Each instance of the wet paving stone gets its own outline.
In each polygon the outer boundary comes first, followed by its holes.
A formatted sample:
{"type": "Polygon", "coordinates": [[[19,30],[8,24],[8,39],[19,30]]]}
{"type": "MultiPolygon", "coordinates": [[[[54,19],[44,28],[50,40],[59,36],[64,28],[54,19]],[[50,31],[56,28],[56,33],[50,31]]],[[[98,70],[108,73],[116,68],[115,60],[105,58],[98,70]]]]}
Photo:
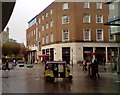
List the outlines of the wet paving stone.
{"type": "Polygon", "coordinates": [[[115,74],[110,72],[100,72],[100,79],[93,79],[89,77],[87,72],[83,71],[81,66],[75,65],[74,65],[73,69],[71,66],[71,72],[73,75],[73,79],[72,81],[68,81],[63,79],[55,79],[55,82],[53,83],[46,82],[43,77],[44,68],[43,65],[35,65],[33,68],[29,69],[17,69],[17,68],[12,70],[8,72],[4,72],[3,70],[3,76],[5,76],[8,78],[3,77],[2,80],[2,92],[5,93],[120,93],[120,77],[117,77],[119,76],[115,74]]]}

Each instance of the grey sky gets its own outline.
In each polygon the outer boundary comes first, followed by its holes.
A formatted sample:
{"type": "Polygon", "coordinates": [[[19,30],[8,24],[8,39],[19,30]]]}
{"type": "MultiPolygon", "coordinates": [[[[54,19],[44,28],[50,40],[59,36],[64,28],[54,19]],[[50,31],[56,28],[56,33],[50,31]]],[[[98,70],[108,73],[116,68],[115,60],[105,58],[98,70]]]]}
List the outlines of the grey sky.
{"type": "Polygon", "coordinates": [[[26,43],[26,30],[28,27],[28,21],[30,21],[33,17],[39,13],[44,9],[55,0],[17,0],[16,4],[14,8],[14,10],[9,21],[7,26],[10,28],[10,38],[12,38],[18,41],[18,42],[22,42],[26,43]]]}

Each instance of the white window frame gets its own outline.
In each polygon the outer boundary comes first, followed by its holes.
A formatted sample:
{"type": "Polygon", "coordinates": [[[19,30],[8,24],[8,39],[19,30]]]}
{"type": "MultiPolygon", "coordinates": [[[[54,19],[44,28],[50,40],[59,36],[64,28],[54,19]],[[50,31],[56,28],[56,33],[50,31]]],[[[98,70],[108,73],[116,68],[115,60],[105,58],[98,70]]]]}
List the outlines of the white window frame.
{"type": "Polygon", "coordinates": [[[46,14],[46,19],[48,16],[48,11],[46,14]]]}
{"type": "Polygon", "coordinates": [[[109,41],[116,41],[116,35],[114,35],[112,34],[111,33],[111,29],[109,29],[109,41]],[[111,39],[110,35],[111,37],[111,34],[113,37],[113,39],[111,39]]]}
{"type": "Polygon", "coordinates": [[[44,31],[44,25],[42,25],[42,31],[44,31]]]}
{"type": "Polygon", "coordinates": [[[34,35],[36,35],[36,30],[34,30],[34,35]]]}
{"type": "Polygon", "coordinates": [[[96,23],[103,23],[103,15],[97,14],[99,15],[96,15],[96,23]],[[98,22],[98,18],[99,19],[100,19],[100,22],[98,22]],[[97,16],[102,16],[101,17],[97,18],[99,17],[97,16]]]}
{"type": "Polygon", "coordinates": [[[96,9],[102,9],[102,5],[103,7],[102,3],[103,2],[96,2],[96,9]]]}
{"type": "Polygon", "coordinates": [[[89,14],[84,14],[83,19],[83,23],[91,23],[91,15],[89,14]],[[88,18],[85,17],[88,16],[88,18]],[[86,20],[87,18],[88,20],[89,21],[86,20]]]}
{"type": "Polygon", "coordinates": [[[104,35],[103,30],[104,29],[96,29],[96,41],[103,41],[104,40],[103,36],[104,37],[103,33],[104,35]],[[98,30],[101,30],[102,32],[101,37],[103,38],[99,39],[98,38],[98,30]]]}
{"type": "Polygon", "coordinates": [[[83,37],[84,41],[91,41],[91,29],[88,28],[88,29],[83,29],[83,37]],[[87,40],[85,37],[86,33],[85,35],[86,31],[87,30],[89,30],[89,35],[88,33],[89,37],[87,40]]]}
{"type": "Polygon", "coordinates": [[[38,22],[39,22],[40,25],[41,21],[41,19],[40,17],[38,22]]]}
{"type": "Polygon", "coordinates": [[[51,16],[53,14],[53,10],[51,8],[50,12],[51,16]]]}
{"type": "Polygon", "coordinates": [[[68,3],[66,2],[64,3],[63,4],[63,10],[67,10],[68,8],[68,3]]]}
{"type": "Polygon", "coordinates": [[[42,15],[42,20],[44,20],[44,15],[42,15]]]}
{"type": "Polygon", "coordinates": [[[46,44],[49,43],[49,38],[47,34],[46,37],[46,44]]]}
{"type": "Polygon", "coordinates": [[[46,25],[46,29],[50,28],[49,27],[49,23],[47,21],[46,25]]]}
{"type": "Polygon", "coordinates": [[[69,29],[64,29],[66,30],[62,30],[62,41],[69,41],[69,29]],[[64,37],[64,33],[65,31],[68,32],[68,36],[66,40],[64,37]]]}
{"type": "Polygon", "coordinates": [[[63,17],[62,15],[62,24],[68,24],[69,22],[69,16],[68,15],[64,15],[63,17]]]}
{"type": "Polygon", "coordinates": [[[53,27],[53,20],[51,20],[50,23],[50,27],[53,27]]]}
{"type": "Polygon", "coordinates": [[[53,32],[51,32],[50,35],[50,42],[53,42],[53,32]]]}
{"type": "Polygon", "coordinates": [[[90,8],[90,2],[84,2],[84,8],[88,8],[86,9],[90,8]]]}

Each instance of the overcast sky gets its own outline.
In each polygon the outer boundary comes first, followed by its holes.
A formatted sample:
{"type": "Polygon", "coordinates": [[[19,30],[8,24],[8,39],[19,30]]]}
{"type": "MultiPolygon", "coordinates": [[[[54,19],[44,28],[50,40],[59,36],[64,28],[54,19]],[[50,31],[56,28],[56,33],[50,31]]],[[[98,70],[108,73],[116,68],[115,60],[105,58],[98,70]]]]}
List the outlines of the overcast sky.
{"type": "Polygon", "coordinates": [[[28,27],[28,21],[29,21],[35,16],[43,10],[50,4],[55,0],[15,0],[17,1],[14,8],[13,12],[7,26],[9,27],[10,31],[10,38],[12,38],[18,41],[19,42],[27,43],[26,42],[26,30],[28,27]]]}

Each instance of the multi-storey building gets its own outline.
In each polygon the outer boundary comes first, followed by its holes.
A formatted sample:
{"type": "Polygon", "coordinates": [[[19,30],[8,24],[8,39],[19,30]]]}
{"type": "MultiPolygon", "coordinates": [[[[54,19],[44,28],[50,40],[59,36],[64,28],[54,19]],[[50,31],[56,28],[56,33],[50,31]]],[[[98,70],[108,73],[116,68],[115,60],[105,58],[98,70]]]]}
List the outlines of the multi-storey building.
{"type": "MultiPolygon", "coordinates": [[[[106,20],[105,25],[109,25],[111,30],[110,33],[110,34],[114,36],[115,34],[117,38],[120,39],[120,4],[120,0],[106,0],[106,4],[109,4],[109,17],[107,21],[106,20]]],[[[120,40],[118,42],[118,54],[116,55],[118,55],[116,59],[119,59],[115,61],[117,61],[117,73],[120,73],[120,40]]]]}
{"type": "Polygon", "coordinates": [[[113,57],[118,50],[118,47],[117,40],[116,36],[110,35],[109,30],[110,32],[109,26],[105,26],[104,23],[108,18],[108,6],[101,2],[73,2],[54,2],[50,4],[50,5],[28,22],[28,28],[26,31],[26,38],[27,46],[31,48],[29,59],[33,56],[39,56],[39,54],[49,54],[50,56],[50,60],[67,60],[72,61],[75,63],[80,60],[89,59],[91,59],[91,57],[99,59],[97,60],[101,62],[104,58],[108,63],[111,58],[111,52],[113,57]]]}

